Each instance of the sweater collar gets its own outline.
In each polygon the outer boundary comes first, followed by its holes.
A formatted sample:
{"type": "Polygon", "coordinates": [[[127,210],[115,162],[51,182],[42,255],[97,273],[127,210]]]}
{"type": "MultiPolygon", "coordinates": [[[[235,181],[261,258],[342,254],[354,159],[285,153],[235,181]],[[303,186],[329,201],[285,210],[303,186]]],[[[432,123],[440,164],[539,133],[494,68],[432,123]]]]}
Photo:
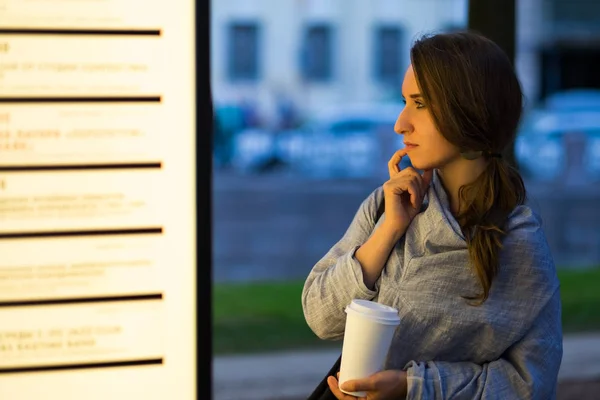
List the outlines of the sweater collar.
{"type": "Polygon", "coordinates": [[[450,206],[449,198],[443,186],[437,168],[434,172],[431,184],[428,193],[428,209],[426,213],[432,219],[436,220],[431,223],[443,223],[450,226],[457,236],[464,242],[465,238],[458,222],[452,213],[450,206]]]}

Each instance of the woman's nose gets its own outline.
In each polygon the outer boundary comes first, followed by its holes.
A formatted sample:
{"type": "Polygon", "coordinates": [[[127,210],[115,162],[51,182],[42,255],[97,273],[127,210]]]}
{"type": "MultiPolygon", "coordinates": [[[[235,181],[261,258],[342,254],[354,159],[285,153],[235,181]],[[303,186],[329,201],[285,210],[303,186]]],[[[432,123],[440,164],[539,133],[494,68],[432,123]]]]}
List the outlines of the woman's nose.
{"type": "Polygon", "coordinates": [[[394,131],[399,134],[405,134],[405,133],[410,131],[411,129],[411,125],[408,120],[408,117],[406,107],[401,111],[397,119],[394,127],[394,131]]]}

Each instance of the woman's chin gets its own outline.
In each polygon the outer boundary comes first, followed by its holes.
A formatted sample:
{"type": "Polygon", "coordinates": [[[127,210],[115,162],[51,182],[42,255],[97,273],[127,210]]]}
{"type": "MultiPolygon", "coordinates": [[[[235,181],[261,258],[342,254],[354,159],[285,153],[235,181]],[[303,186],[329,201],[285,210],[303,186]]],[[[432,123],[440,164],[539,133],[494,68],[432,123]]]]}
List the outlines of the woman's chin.
{"type": "Polygon", "coordinates": [[[411,163],[412,167],[418,170],[423,170],[428,169],[428,164],[430,164],[422,161],[417,158],[415,160],[414,158],[409,156],[411,163]]]}
{"type": "Polygon", "coordinates": [[[434,169],[439,168],[439,163],[433,162],[430,160],[424,160],[419,157],[417,157],[409,155],[409,158],[413,167],[414,168],[421,171],[430,170],[434,169]]]}

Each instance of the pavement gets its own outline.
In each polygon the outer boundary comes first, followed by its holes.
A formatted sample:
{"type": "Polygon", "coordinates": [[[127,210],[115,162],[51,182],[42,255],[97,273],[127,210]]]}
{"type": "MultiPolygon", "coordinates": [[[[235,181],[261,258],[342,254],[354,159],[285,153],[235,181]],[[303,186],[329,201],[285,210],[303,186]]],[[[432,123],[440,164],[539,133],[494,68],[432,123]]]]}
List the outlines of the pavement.
{"type": "MultiPolygon", "coordinates": [[[[222,356],[213,358],[213,400],[264,400],[305,399],[339,356],[339,350],[320,350],[314,351],[290,352],[254,355],[222,356]]],[[[565,335],[563,345],[564,352],[558,381],[571,380],[588,380],[600,378],[600,333],[565,335]]]]}

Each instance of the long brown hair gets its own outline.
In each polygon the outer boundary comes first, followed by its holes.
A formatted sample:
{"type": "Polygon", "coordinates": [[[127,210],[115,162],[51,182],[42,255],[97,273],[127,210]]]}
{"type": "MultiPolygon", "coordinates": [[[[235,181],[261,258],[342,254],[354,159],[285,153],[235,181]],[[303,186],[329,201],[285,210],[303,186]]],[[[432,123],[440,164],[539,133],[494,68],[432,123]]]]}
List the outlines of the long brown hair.
{"type": "Polygon", "coordinates": [[[480,305],[488,298],[493,280],[497,274],[499,266],[499,257],[508,217],[515,207],[525,203],[527,193],[519,172],[498,156],[513,142],[522,112],[522,90],[512,64],[500,47],[490,40],[474,32],[463,31],[423,37],[415,42],[411,50],[411,61],[422,95],[427,102],[434,121],[442,135],[465,153],[478,154],[489,159],[486,169],[475,181],[460,188],[459,193],[460,206],[457,219],[466,238],[471,263],[483,290],[478,296],[464,296],[480,305]]]}

